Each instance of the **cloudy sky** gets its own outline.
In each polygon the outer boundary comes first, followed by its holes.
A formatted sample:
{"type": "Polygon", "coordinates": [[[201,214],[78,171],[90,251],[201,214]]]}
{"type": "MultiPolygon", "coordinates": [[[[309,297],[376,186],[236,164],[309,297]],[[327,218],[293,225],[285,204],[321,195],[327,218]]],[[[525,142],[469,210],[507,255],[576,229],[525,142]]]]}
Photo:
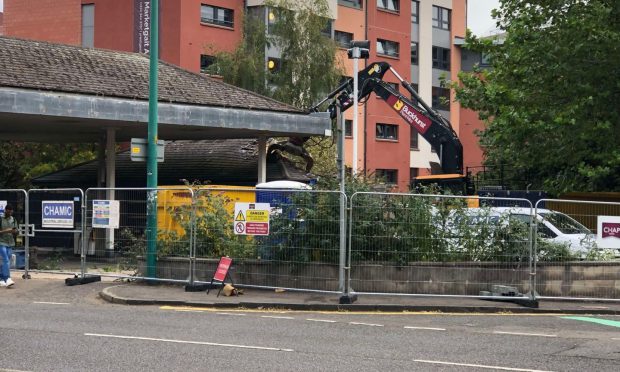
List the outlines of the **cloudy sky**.
{"type": "Polygon", "coordinates": [[[491,17],[490,13],[492,9],[499,7],[499,0],[468,0],[468,23],[467,27],[472,30],[473,33],[478,36],[486,34],[495,29],[495,22],[491,17]]]}
{"type": "MultiPolygon", "coordinates": [[[[468,27],[477,35],[481,35],[489,32],[495,29],[494,22],[490,16],[490,11],[498,6],[499,0],[468,0],[468,27]]],[[[0,0],[0,10],[2,12],[4,0],[0,0]]]]}

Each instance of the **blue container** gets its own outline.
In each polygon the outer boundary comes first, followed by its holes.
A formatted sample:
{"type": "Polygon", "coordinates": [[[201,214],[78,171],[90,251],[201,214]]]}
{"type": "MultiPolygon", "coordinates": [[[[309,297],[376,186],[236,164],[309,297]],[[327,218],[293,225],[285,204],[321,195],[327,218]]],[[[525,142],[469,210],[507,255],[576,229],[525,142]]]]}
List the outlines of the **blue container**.
{"type": "Polygon", "coordinates": [[[25,267],[25,250],[13,250],[13,254],[16,258],[15,263],[15,269],[24,269],[25,267]]]}
{"type": "MultiPolygon", "coordinates": [[[[256,203],[269,203],[273,213],[282,214],[292,221],[296,218],[296,209],[292,202],[295,190],[309,190],[311,187],[303,183],[292,181],[273,181],[256,185],[256,203]]],[[[259,254],[262,259],[270,260],[275,258],[275,253],[276,247],[289,245],[293,244],[284,238],[279,236],[278,232],[272,230],[269,236],[263,237],[256,237],[259,244],[259,254]]]]}

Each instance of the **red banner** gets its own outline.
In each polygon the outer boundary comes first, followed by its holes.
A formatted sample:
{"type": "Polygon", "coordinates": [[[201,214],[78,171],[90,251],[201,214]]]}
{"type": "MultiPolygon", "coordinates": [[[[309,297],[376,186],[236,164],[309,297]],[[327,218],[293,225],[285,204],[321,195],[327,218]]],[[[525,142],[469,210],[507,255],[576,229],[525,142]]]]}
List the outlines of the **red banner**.
{"type": "Polygon", "coordinates": [[[213,279],[220,282],[224,282],[225,279],[229,269],[232,263],[232,259],[228,257],[222,257],[219,262],[217,269],[214,275],[213,279]]]}

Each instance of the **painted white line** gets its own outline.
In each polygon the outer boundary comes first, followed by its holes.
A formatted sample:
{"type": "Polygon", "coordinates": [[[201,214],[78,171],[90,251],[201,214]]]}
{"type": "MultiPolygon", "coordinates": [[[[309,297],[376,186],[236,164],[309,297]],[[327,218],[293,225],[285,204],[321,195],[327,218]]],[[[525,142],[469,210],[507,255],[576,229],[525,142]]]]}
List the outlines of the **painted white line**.
{"type": "Polygon", "coordinates": [[[620,338],[612,338],[612,340],[616,340],[620,341],[620,338]]]}
{"type": "Polygon", "coordinates": [[[0,372],[30,372],[28,371],[20,370],[8,369],[4,369],[0,368],[0,372]]]}
{"type": "Polygon", "coordinates": [[[534,372],[552,372],[550,371],[515,368],[505,367],[474,364],[456,363],[439,361],[421,360],[414,360],[414,362],[445,365],[460,366],[476,368],[490,369],[501,370],[511,371],[534,372]]]}
{"type": "Polygon", "coordinates": [[[281,319],[287,319],[291,320],[295,318],[291,317],[285,316],[260,316],[263,318],[281,319]]]}
{"type": "Polygon", "coordinates": [[[201,345],[216,346],[236,348],[251,349],[274,351],[280,351],[293,352],[293,349],[288,349],[268,347],[245,345],[214,343],[209,342],[189,341],[179,340],[165,339],[145,337],[127,336],[118,335],[85,333],[84,335],[87,336],[97,337],[114,338],[133,340],[151,341],[162,342],[189,344],[201,345]]]}
{"type": "Polygon", "coordinates": [[[70,305],[70,303],[52,302],[51,302],[36,301],[32,303],[38,304],[42,304],[59,305],[70,305]]]}
{"type": "Polygon", "coordinates": [[[308,318],[307,321],[319,322],[330,323],[335,323],[338,321],[332,320],[320,319],[316,319],[308,318]]]}
{"type": "Polygon", "coordinates": [[[236,313],[225,313],[219,312],[215,314],[219,315],[236,316],[245,316],[248,314],[236,313]]]}
{"type": "Polygon", "coordinates": [[[427,330],[444,331],[446,331],[446,329],[444,328],[424,327],[408,326],[403,327],[406,329],[410,329],[427,330]]]}
{"type": "Polygon", "coordinates": [[[376,327],[382,327],[385,325],[379,324],[364,323],[358,322],[349,322],[350,325],[362,325],[376,327]]]}
{"type": "Polygon", "coordinates": [[[541,334],[529,333],[509,332],[495,331],[492,333],[497,334],[515,335],[524,336],[528,336],[547,337],[558,337],[557,335],[551,334],[541,334]]]}
{"type": "Polygon", "coordinates": [[[198,313],[203,313],[206,311],[200,310],[183,309],[175,309],[176,312],[181,312],[198,313]]]}
{"type": "Polygon", "coordinates": [[[581,306],[582,308],[594,310],[602,310],[609,309],[609,307],[603,306],[581,306]]]}

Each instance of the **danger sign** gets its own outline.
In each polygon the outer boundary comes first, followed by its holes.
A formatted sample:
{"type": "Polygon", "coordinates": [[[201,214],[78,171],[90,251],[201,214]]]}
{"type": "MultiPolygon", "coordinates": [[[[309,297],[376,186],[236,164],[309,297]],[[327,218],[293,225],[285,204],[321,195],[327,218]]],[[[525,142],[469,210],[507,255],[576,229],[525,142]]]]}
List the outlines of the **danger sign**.
{"type": "Polygon", "coordinates": [[[269,235],[269,217],[271,208],[269,203],[243,203],[235,203],[234,222],[233,221],[235,234],[240,235],[269,235]]]}

